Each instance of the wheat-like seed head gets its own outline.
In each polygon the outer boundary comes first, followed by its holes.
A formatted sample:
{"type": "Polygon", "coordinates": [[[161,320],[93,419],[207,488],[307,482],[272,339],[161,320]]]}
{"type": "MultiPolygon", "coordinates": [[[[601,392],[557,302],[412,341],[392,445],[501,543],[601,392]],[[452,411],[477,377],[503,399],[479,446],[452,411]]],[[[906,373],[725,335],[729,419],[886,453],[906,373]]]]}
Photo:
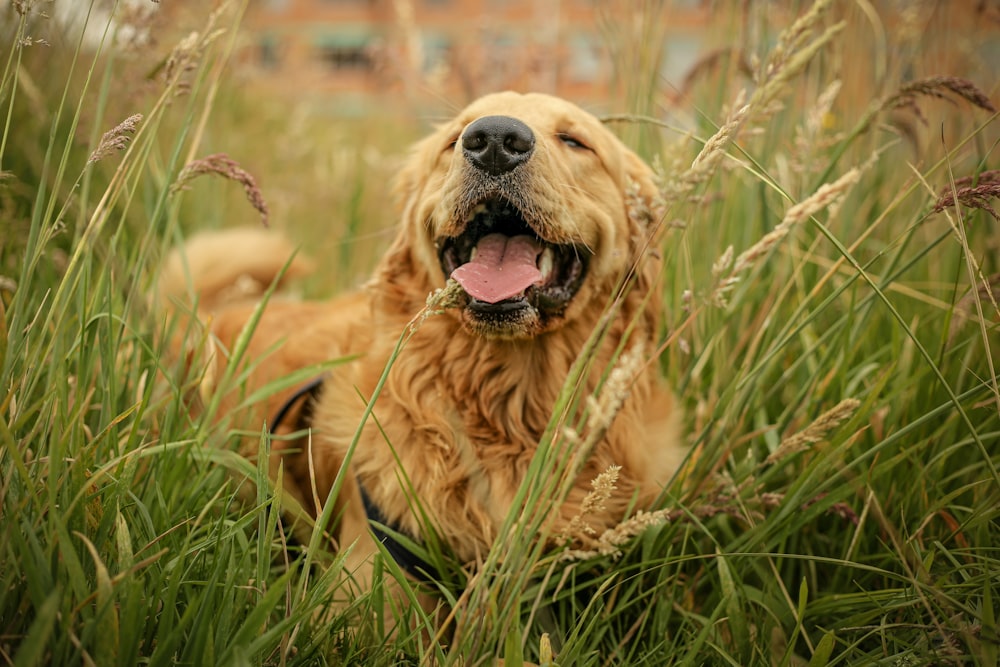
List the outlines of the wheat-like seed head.
{"type": "Polygon", "coordinates": [[[217,153],[189,162],[181,171],[171,189],[172,194],[185,189],[191,181],[202,175],[209,174],[215,174],[242,184],[248,200],[261,216],[262,225],[268,225],[269,210],[254,177],[234,160],[224,153],[217,153]]]}
{"type": "Polygon", "coordinates": [[[677,510],[663,509],[652,511],[639,510],[634,515],[602,533],[592,549],[582,550],[567,550],[560,555],[560,561],[578,561],[603,556],[609,556],[614,559],[620,558],[622,554],[621,547],[652,526],[662,525],[676,515],[677,510]]]}
{"type": "Polygon", "coordinates": [[[645,363],[644,348],[641,343],[635,345],[621,355],[598,394],[594,396],[587,396],[588,417],[587,426],[589,433],[603,432],[609,427],[622,406],[629,393],[630,387],[635,378],[642,370],[645,363]]]}
{"type": "Polygon", "coordinates": [[[741,280],[741,275],[753,267],[759,260],[770,252],[796,226],[822,210],[828,209],[835,214],[846,195],[859,180],[863,169],[854,167],[834,182],[822,185],[814,194],[801,202],[790,207],[780,223],[752,246],[743,252],[734,260],[730,260],[730,248],[713,264],[713,275],[716,279],[716,285],[712,293],[711,300],[718,305],[725,306],[729,291],[741,280]],[[726,265],[731,267],[727,274],[723,271],[726,265]]]}
{"type": "Polygon", "coordinates": [[[88,165],[98,161],[116,152],[125,150],[143,118],[142,114],[137,113],[130,116],[113,128],[103,134],[96,149],[92,152],[87,161],[88,165]]]}
{"type": "Polygon", "coordinates": [[[572,518],[567,526],[555,539],[559,542],[565,544],[577,540],[581,540],[585,536],[592,536],[596,534],[595,529],[587,522],[588,517],[604,510],[607,501],[617,488],[616,484],[620,474],[621,466],[613,465],[591,481],[592,490],[582,500],[579,512],[572,518]]]}
{"type": "Polygon", "coordinates": [[[853,416],[861,404],[859,400],[851,398],[842,401],[833,408],[822,414],[804,429],[781,441],[778,447],[766,458],[765,463],[770,464],[782,460],[791,455],[802,451],[824,439],[828,433],[853,416]]]}

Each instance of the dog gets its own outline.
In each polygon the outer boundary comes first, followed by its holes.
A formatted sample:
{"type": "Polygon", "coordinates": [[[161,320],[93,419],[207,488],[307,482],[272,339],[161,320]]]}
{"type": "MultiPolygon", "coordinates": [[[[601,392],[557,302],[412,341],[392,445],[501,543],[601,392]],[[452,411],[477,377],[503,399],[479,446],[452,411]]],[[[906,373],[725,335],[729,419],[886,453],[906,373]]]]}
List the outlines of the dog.
{"type": "MultiPolygon", "coordinates": [[[[245,396],[283,376],[329,359],[346,358],[303,394],[288,387],[242,410],[242,423],[259,430],[262,424],[278,434],[308,428],[308,437],[272,441],[270,471],[302,506],[318,516],[350,449],[368,406],[403,333],[409,336],[393,360],[355,447],[335,504],[335,543],[353,546],[347,563],[357,581],[370,583],[372,558],[385,534],[371,529],[372,518],[419,543],[425,536],[415,497],[449,550],[460,562],[474,562],[490,551],[552,416],[569,372],[596,329],[603,333],[577,389],[581,396],[600,395],[602,380],[619,359],[640,357],[619,388],[622,400],[597,428],[601,437],[577,470],[569,495],[550,515],[549,535],[565,531],[579,515],[594,478],[612,466],[620,466],[615,493],[586,517],[592,535],[619,523],[631,507],[652,505],[686,456],[679,433],[680,412],[653,359],[663,331],[655,209],[657,191],[653,171],[594,116],[566,100],[542,94],[503,92],[479,98],[414,146],[398,175],[399,225],[397,235],[363,289],[329,301],[270,300],[259,317],[244,355],[248,386],[222,399],[220,413],[232,414],[245,396]],[[443,312],[415,321],[433,292],[449,288],[450,300],[443,312]]],[[[271,233],[238,230],[189,243],[161,274],[161,295],[174,302],[197,293],[200,317],[209,329],[215,370],[207,372],[201,395],[207,396],[257,306],[257,295],[285,266],[292,247],[271,233]]],[[[285,274],[304,274],[309,267],[295,258],[285,274]]],[[[598,412],[600,400],[590,400],[590,413],[598,412]]],[[[247,449],[256,453],[258,438],[247,449]]]]}

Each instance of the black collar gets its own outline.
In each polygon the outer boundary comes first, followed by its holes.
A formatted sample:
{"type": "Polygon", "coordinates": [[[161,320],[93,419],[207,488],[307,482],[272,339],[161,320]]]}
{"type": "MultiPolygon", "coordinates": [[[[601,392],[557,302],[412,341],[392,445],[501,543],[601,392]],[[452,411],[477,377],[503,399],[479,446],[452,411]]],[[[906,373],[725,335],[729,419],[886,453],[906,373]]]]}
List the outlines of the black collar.
{"type": "MultiPolygon", "coordinates": [[[[382,543],[386,550],[399,567],[418,581],[429,583],[441,580],[440,574],[436,568],[415,554],[393,536],[393,533],[409,536],[400,525],[389,522],[377,505],[373,502],[360,480],[356,478],[365,512],[372,532],[376,540],[382,543]]],[[[307,383],[295,391],[292,395],[276,412],[270,427],[272,436],[300,401],[306,400],[295,424],[295,431],[311,428],[313,406],[322,388],[324,379],[322,375],[307,383]]]]}
{"type": "Polygon", "coordinates": [[[417,580],[426,583],[440,582],[441,578],[439,571],[432,565],[412,552],[390,533],[395,533],[410,536],[397,524],[390,523],[382,513],[378,506],[372,501],[361,482],[357,480],[362,502],[369,522],[369,526],[376,540],[382,543],[388,553],[400,568],[417,580]]]}

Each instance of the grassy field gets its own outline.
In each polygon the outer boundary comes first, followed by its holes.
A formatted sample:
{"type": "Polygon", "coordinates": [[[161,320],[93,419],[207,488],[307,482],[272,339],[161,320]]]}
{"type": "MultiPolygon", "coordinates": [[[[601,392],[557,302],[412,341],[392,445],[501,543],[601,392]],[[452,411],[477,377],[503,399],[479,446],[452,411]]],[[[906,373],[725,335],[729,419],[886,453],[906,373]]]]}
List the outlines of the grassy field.
{"type": "MultiPolygon", "coordinates": [[[[625,74],[608,122],[659,167],[662,178],[667,323],[660,359],[686,410],[686,430],[693,452],[687,478],[667,491],[658,510],[605,536],[599,553],[542,552],[528,530],[512,530],[474,573],[443,561],[452,578],[440,590],[454,613],[404,619],[405,632],[388,633],[381,584],[332,617],[320,616],[334,593],[341,559],[318,544],[289,544],[279,517],[280,497],[262,483],[255,503],[236,503],[236,479],[263,475],[232,450],[237,437],[220,422],[189,417],[162,342],[168,326],[148,298],[166,249],[197,228],[258,223],[265,203],[270,223],[325,259],[305,292],[322,297],[359,282],[391,237],[393,220],[384,188],[407,142],[424,130],[425,112],[342,121],[255,95],[231,80],[239,8],[208,15],[184,41],[133,47],[94,55],[40,16],[45,3],[15,2],[0,8],[0,416],[0,665],[490,665],[493,657],[565,665],[997,665],[1000,654],[1000,335],[1000,172],[996,28],[958,2],[959,17],[915,3],[896,17],[880,16],[869,3],[798,4],[781,31],[770,26],[768,3],[719,4],[720,44],[741,47],[702,61],[667,115],[660,106],[680,89],[625,64],[642,62],[629,36],[609,30],[609,48],[625,74]]],[[[649,1],[636,24],[656,35],[659,5],[649,1]]],[[[544,497],[510,523],[522,527],[545,508],[544,497]]],[[[553,462],[539,462],[531,475],[543,481],[553,462]]],[[[382,576],[400,576],[387,561],[382,576]]]]}

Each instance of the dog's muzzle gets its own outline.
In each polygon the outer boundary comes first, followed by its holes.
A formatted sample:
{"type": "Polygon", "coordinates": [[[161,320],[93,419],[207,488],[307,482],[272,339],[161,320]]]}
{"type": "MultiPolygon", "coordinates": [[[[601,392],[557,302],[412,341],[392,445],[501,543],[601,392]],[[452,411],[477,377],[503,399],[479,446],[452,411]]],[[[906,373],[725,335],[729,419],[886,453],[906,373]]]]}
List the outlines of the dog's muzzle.
{"type": "Polygon", "coordinates": [[[536,136],[529,126],[518,119],[506,116],[485,116],[467,125],[459,141],[462,153],[462,194],[447,226],[453,233],[434,239],[443,274],[459,283],[466,295],[463,321],[479,334],[509,338],[532,336],[545,329],[563,314],[584,281],[590,250],[575,244],[555,243],[545,237],[546,222],[539,215],[540,205],[531,198],[538,196],[532,179],[544,177],[545,172],[530,163],[536,147],[536,136]]]}

